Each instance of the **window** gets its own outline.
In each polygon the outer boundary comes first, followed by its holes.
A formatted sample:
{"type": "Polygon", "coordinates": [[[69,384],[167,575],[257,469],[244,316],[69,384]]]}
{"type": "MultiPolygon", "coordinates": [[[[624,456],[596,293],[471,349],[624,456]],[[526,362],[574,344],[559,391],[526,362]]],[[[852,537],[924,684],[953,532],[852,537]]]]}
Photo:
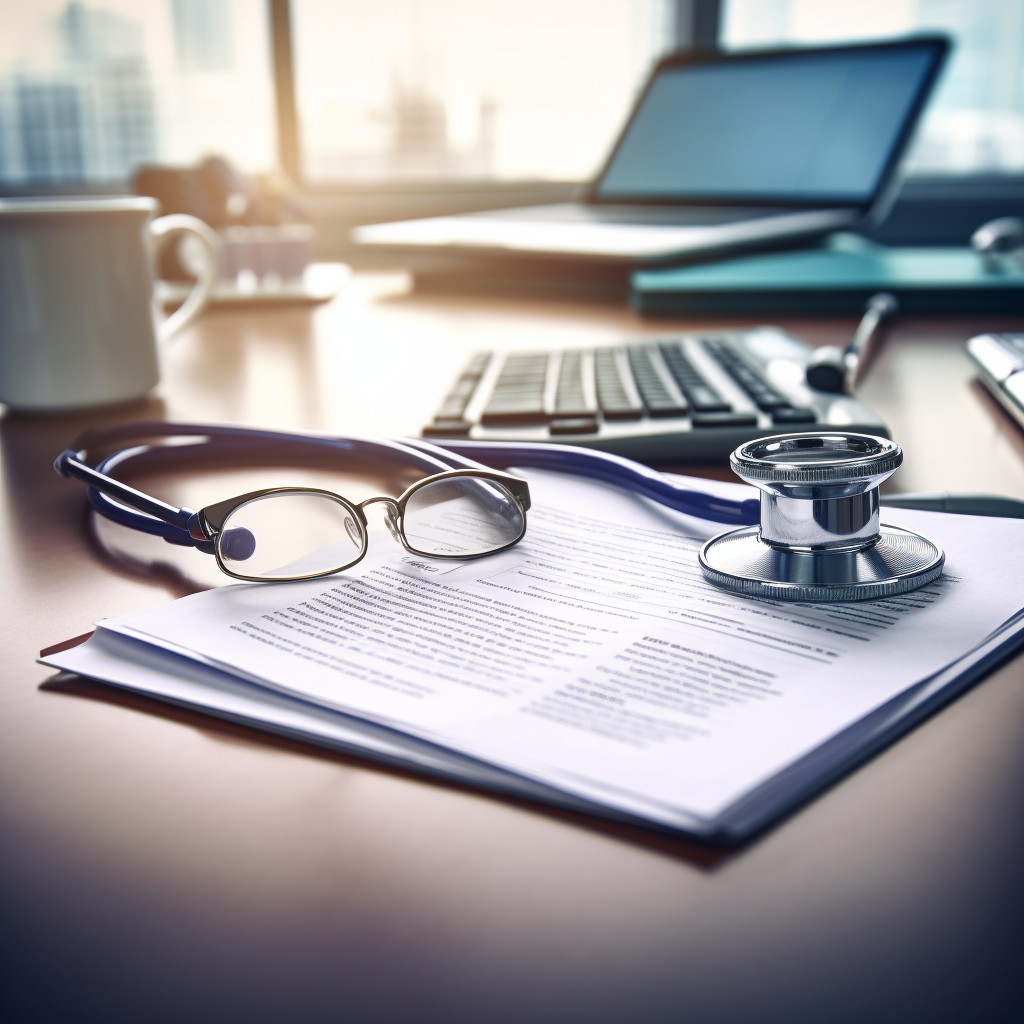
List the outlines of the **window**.
{"type": "Polygon", "coordinates": [[[265,0],[94,0],[88,3],[53,0],[0,0],[0,180],[9,184],[124,182],[140,163],[190,164],[211,152],[224,153],[247,169],[268,169],[275,164],[276,143],[268,26],[265,0]]]}
{"type": "Polygon", "coordinates": [[[306,181],[538,179],[576,181],[591,177],[604,158],[654,60],[672,46],[674,4],[669,0],[420,0],[293,0],[291,7],[297,103],[306,181]]]}
{"type": "Polygon", "coordinates": [[[955,49],[923,122],[909,161],[909,171],[920,174],[953,174],[1024,171],[1024,3],[1017,0],[781,0],[724,0],[720,40],[726,48],[760,47],[783,44],[813,44],[901,35],[919,31],[937,30],[952,36],[955,49]]]}
{"type": "Polygon", "coordinates": [[[954,54],[912,153],[911,169],[921,174],[1024,173],[1024,0],[516,0],[108,0],[0,0],[0,185],[7,191],[72,183],[122,185],[140,163],[190,164],[217,152],[250,172],[300,164],[306,183],[338,194],[376,188],[394,191],[481,182],[480,199],[519,188],[526,202],[528,183],[581,182],[598,170],[654,60],[681,44],[718,40],[728,49],[877,38],[936,28],[955,37],[954,54]]]}

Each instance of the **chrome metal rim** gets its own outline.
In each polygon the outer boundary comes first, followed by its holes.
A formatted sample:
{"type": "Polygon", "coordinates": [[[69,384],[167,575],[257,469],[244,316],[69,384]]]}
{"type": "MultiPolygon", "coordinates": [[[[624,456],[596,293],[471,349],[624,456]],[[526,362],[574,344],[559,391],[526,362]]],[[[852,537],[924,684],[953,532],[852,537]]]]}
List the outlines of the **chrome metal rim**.
{"type": "Polygon", "coordinates": [[[704,544],[699,554],[699,562],[705,579],[717,587],[748,596],[792,601],[825,602],[878,599],[908,592],[934,581],[942,572],[944,555],[940,547],[922,535],[896,527],[882,525],[880,539],[876,544],[859,551],[829,552],[787,552],[776,549],[761,540],[758,526],[721,533],[704,544]]]}

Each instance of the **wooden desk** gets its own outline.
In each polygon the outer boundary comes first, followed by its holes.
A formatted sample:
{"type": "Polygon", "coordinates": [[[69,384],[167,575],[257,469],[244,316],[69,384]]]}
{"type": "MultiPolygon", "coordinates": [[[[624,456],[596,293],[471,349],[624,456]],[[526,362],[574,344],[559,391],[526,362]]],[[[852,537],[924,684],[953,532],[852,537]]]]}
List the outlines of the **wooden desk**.
{"type": "MultiPolygon", "coordinates": [[[[1014,660],[932,720],[745,848],[719,860],[692,846],[501,801],[373,768],[87,684],[55,685],[34,659],[40,648],[88,630],[95,620],[151,606],[205,584],[203,556],[142,538],[137,550],[114,535],[89,540],[80,486],[53,475],[49,460],[93,417],[7,418],[2,421],[3,674],[0,683],[0,914],[5,941],[2,998],[17,1005],[5,1020],[390,1020],[995,1021],[1018,999],[1024,836],[1024,661],[1014,660]]],[[[395,279],[365,277],[330,306],[314,310],[210,312],[167,352],[163,388],[149,404],[115,414],[394,434],[417,431],[468,352],[479,346],[587,343],[666,327],[638,322],[621,307],[408,297],[395,279]]],[[[860,390],[908,450],[900,489],[992,490],[1024,498],[1024,439],[972,380],[960,342],[990,324],[944,321],[898,325],[860,390]]],[[[791,324],[814,341],[843,341],[852,322],[791,324]]],[[[177,494],[213,485],[170,481],[177,494]]]]}

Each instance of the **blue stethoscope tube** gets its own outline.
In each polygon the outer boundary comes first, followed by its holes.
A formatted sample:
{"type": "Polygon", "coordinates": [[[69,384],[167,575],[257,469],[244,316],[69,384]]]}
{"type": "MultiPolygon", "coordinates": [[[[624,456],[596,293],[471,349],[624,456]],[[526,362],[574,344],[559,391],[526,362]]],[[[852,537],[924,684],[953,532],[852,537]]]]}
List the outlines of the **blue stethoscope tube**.
{"type": "Polygon", "coordinates": [[[753,525],[759,522],[760,508],[759,497],[733,500],[693,489],[655,470],[623,457],[587,448],[532,442],[511,443],[446,439],[440,443],[411,439],[402,443],[443,457],[459,456],[458,465],[467,464],[470,456],[479,463],[496,468],[516,467],[545,469],[585,477],[622,488],[680,512],[702,519],[733,526],[753,525]]]}
{"type": "Polygon", "coordinates": [[[196,539],[189,528],[194,511],[184,508],[178,509],[133,488],[109,475],[116,470],[153,468],[161,463],[180,466],[188,456],[216,455],[219,461],[233,454],[259,454],[279,446],[292,450],[334,452],[377,463],[414,468],[428,475],[452,468],[538,468],[589,478],[624,489],[691,516],[729,526],[753,525],[759,521],[759,498],[732,500],[703,492],[623,457],[586,448],[543,443],[510,443],[444,439],[443,443],[413,439],[396,441],[273,431],[215,425],[156,422],[127,424],[85,433],[56,459],[55,468],[63,475],[73,476],[90,485],[87,496],[95,509],[104,517],[137,530],[159,536],[173,544],[209,549],[211,544],[196,539]],[[185,445],[136,444],[105,458],[92,469],[85,462],[89,448],[158,437],[195,437],[197,442],[185,445]]]}

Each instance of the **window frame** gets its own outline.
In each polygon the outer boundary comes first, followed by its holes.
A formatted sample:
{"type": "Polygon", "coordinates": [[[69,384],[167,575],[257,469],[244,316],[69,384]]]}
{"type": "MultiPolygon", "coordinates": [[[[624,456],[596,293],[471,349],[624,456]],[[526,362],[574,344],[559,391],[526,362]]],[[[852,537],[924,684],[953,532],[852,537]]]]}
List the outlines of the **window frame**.
{"type": "MultiPolygon", "coordinates": [[[[367,265],[367,257],[348,241],[351,229],[362,224],[577,200],[585,196],[589,182],[462,180],[455,181],[305,182],[302,175],[300,125],[297,115],[290,0],[267,0],[279,167],[292,179],[317,230],[317,259],[343,259],[367,265]]],[[[888,218],[867,234],[881,243],[896,245],[965,245],[974,229],[986,220],[1007,215],[1024,216],[1024,174],[993,173],[972,175],[912,176],[905,179],[888,218]]],[[[674,0],[674,51],[715,49],[721,32],[721,0],[674,0]]],[[[68,184],[41,183],[16,185],[0,183],[0,196],[68,194],[68,184]]],[[[123,194],[131,189],[127,182],[76,183],[74,192],[86,195],[123,194]]]]}
{"type": "MultiPolygon", "coordinates": [[[[553,201],[546,198],[535,200],[535,196],[581,196],[590,182],[563,183],[544,181],[497,182],[492,179],[460,179],[456,182],[392,180],[376,184],[346,181],[310,183],[305,180],[302,167],[301,123],[298,114],[294,66],[294,38],[290,0],[268,0],[268,8],[276,105],[277,153],[279,166],[307,196],[348,195],[367,197],[393,198],[398,206],[405,205],[403,198],[412,199],[419,209],[423,204],[448,211],[459,192],[470,196],[466,210],[495,208],[495,200],[500,205],[529,205],[536,201],[553,201]],[[476,206],[486,196],[486,205],[476,206]]],[[[672,0],[672,50],[664,55],[666,59],[685,52],[716,49],[721,26],[721,0],[672,0]]]]}

